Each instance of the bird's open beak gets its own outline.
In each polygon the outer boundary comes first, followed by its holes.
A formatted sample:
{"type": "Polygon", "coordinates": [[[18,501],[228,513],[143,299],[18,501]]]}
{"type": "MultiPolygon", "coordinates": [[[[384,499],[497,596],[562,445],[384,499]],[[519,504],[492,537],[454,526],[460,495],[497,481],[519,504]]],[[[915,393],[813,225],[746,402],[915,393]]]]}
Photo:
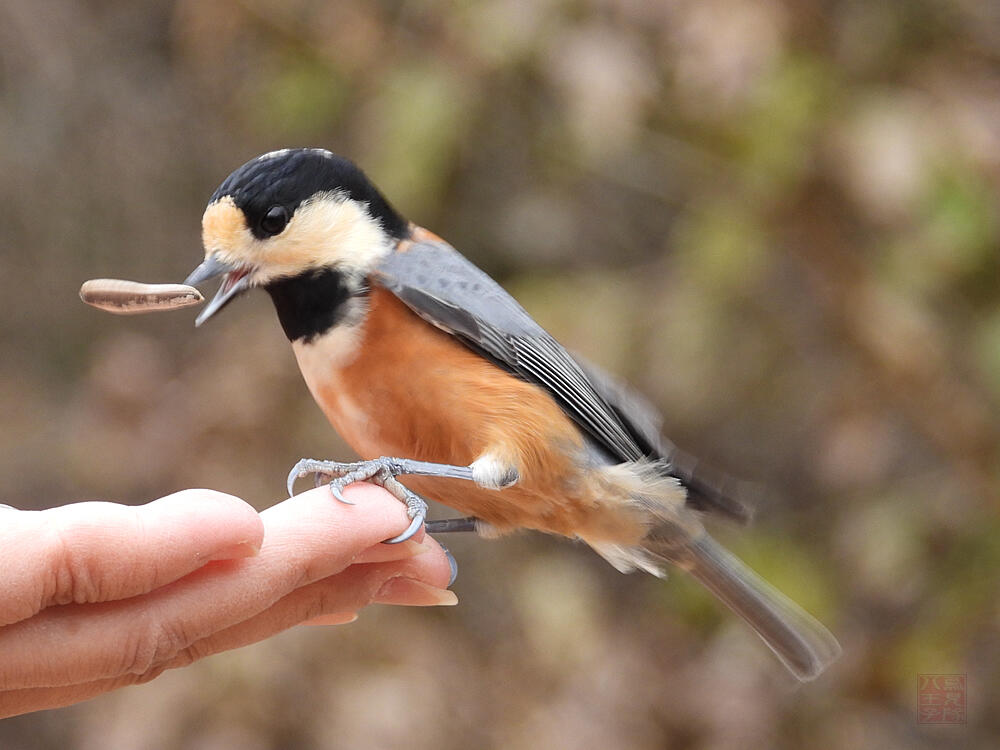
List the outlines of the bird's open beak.
{"type": "Polygon", "coordinates": [[[214,297],[196,318],[195,325],[199,326],[211,317],[233,299],[250,288],[248,276],[252,269],[247,267],[236,267],[221,261],[216,256],[208,256],[189,276],[184,283],[193,286],[210,279],[225,274],[222,284],[214,297]]]}

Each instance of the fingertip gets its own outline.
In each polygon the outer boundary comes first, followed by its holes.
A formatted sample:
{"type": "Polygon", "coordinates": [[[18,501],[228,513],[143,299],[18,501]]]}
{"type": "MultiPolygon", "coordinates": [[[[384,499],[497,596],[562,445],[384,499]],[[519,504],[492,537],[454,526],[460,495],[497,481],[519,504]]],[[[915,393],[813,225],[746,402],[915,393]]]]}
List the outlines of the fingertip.
{"type": "Polygon", "coordinates": [[[231,494],[207,488],[191,488],[175,492],[160,499],[162,501],[181,502],[192,503],[204,508],[215,507],[230,512],[245,514],[248,518],[252,516],[257,518],[257,512],[251,505],[241,498],[231,494]]]}
{"type": "Polygon", "coordinates": [[[361,552],[352,560],[352,564],[377,563],[389,562],[416,557],[434,550],[434,545],[426,542],[418,542],[414,538],[395,545],[386,545],[381,542],[361,552]]]}
{"type": "Polygon", "coordinates": [[[190,503],[207,510],[218,510],[224,513],[234,521],[241,521],[258,528],[263,536],[264,527],[256,508],[242,498],[225,492],[200,488],[183,490],[167,496],[164,500],[175,499],[183,502],[190,503]]]}
{"type": "Polygon", "coordinates": [[[449,554],[436,540],[429,536],[423,542],[423,547],[430,547],[429,551],[423,554],[391,563],[385,563],[386,567],[381,567],[381,575],[386,576],[385,580],[396,578],[411,579],[418,580],[428,586],[437,590],[444,590],[448,588],[453,580],[453,570],[449,554]]]}
{"type": "Polygon", "coordinates": [[[448,562],[450,571],[450,575],[447,587],[450,588],[454,583],[458,575],[458,564],[456,559],[447,547],[439,543],[439,545],[444,552],[448,562]]]}
{"type": "Polygon", "coordinates": [[[150,506],[161,504],[170,506],[171,515],[175,514],[180,506],[193,530],[200,532],[212,531],[209,535],[215,543],[204,553],[206,558],[211,560],[232,559],[254,556],[262,547],[264,536],[264,524],[256,510],[244,500],[234,495],[210,489],[197,488],[181,490],[152,502],[150,506]]]}
{"type": "MultiPolygon", "coordinates": [[[[369,539],[372,544],[391,538],[406,529],[410,522],[403,504],[383,488],[369,483],[359,482],[350,485],[344,489],[344,494],[350,503],[337,502],[326,485],[311,489],[282,502],[264,512],[265,516],[284,508],[297,515],[307,514],[314,519],[317,527],[327,524],[333,526],[335,533],[349,532],[360,538],[364,537],[366,547],[369,539]]],[[[424,532],[422,527],[412,538],[418,542],[423,540],[424,532]]]]}
{"type": "Polygon", "coordinates": [[[403,577],[395,577],[385,582],[376,593],[372,599],[372,603],[392,604],[406,606],[455,606],[458,602],[457,594],[447,589],[438,588],[421,580],[403,577]]]}
{"type": "Polygon", "coordinates": [[[449,588],[457,578],[458,568],[456,560],[449,550],[437,540],[428,535],[423,544],[432,544],[439,552],[426,558],[418,558],[419,564],[425,559],[429,559],[430,565],[427,578],[434,586],[449,588]]]}

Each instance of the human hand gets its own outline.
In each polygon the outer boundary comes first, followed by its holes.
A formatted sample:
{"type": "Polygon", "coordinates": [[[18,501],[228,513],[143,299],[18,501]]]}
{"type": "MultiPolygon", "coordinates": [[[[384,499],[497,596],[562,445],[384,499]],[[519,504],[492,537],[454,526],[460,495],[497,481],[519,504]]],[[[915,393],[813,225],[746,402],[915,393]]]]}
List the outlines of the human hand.
{"type": "Polygon", "coordinates": [[[329,624],[351,622],[359,609],[372,602],[421,606],[457,603],[455,595],[445,589],[452,575],[443,549],[421,531],[413,540],[395,545],[380,544],[408,526],[404,506],[378,486],[355,483],[345,492],[357,505],[333,502],[326,487],[306,492],[259,513],[238,498],[208,490],[186,490],[135,508],[104,502],[79,503],[37,512],[0,509],[0,717],[77,702],[120,687],[149,681],[167,669],[186,665],[215,653],[253,643],[300,623],[329,624]]]}

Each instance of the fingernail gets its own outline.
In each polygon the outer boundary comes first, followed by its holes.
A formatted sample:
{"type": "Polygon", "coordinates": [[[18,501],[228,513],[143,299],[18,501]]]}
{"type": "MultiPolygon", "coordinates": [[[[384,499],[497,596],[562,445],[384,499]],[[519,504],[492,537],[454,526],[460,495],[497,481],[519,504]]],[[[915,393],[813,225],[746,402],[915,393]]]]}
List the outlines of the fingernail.
{"type": "Polygon", "coordinates": [[[319,626],[340,625],[352,623],[358,619],[358,613],[354,612],[348,612],[346,613],[335,613],[326,615],[322,615],[302,622],[301,625],[314,626],[319,626]]]}
{"type": "Polygon", "coordinates": [[[454,592],[446,589],[440,589],[420,581],[413,579],[400,577],[391,579],[384,583],[372,600],[376,603],[396,604],[407,606],[452,606],[458,603],[458,599],[454,592]]]}
{"type": "Polygon", "coordinates": [[[431,551],[433,547],[430,543],[416,541],[411,539],[395,545],[378,544],[361,552],[353,559],[352,563],[380,563],[412,558],[431,551]]]}
{"type": "Polygon", "coordinates": [[[249,541],[245,541],[221,549],[212,554],[207,561],[227,560],[244,558],[256,556],[259,552],[259,546],[249,541]]]}
{"type": "Polygon", "coordinates": [[[458,565],[456,560],[448,548],[443,545],[440,545],[446,556],[450,567],[450,577],[447,586],[450,588],[457,578],[458,572],[458,565]]]}

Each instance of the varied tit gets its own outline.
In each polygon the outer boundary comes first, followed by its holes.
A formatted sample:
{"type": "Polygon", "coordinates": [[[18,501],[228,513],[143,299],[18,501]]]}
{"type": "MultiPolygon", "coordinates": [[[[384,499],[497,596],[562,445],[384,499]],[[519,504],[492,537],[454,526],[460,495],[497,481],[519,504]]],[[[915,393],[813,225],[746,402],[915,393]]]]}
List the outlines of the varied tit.
{"type": "Polygon", "coordinates": [[[471,528],[492,536],[523,527],[583,540],[620,571],[643,570],[661,577],[670,563],[687,571],[750,624],[798,679],[809,680],[820,674],[840,652],[837,641],[820,623],[771,587],[706,533],[701,520],[708,512],[746,520],[746,508],[680,465],[673,447],[659,436],[659,416],[640,396],[564,349],[497,283],[436,235],[404,219],[352,162],[322,149],[287,149],[262,155],[235,170],[214,193],[203,216],[204,261],[185,282],[192,285],[223,275],[221,289],[195,321],[200,325],[245,291],[259,286],[270,295],[308,387],[331,424],[364,460],[349,464],[308,460],[300,462],[288,480],[311,473],[335,478],[330,486],[339,500],[345,484],[364,479],[382,484],[408,505],[413,534],[424,520],[426,506],[415,491],[467,514],[470,518],[428,523],[428,531],[471,528]],[[410,475],[405,486],[394,477],[410,475]]]}

